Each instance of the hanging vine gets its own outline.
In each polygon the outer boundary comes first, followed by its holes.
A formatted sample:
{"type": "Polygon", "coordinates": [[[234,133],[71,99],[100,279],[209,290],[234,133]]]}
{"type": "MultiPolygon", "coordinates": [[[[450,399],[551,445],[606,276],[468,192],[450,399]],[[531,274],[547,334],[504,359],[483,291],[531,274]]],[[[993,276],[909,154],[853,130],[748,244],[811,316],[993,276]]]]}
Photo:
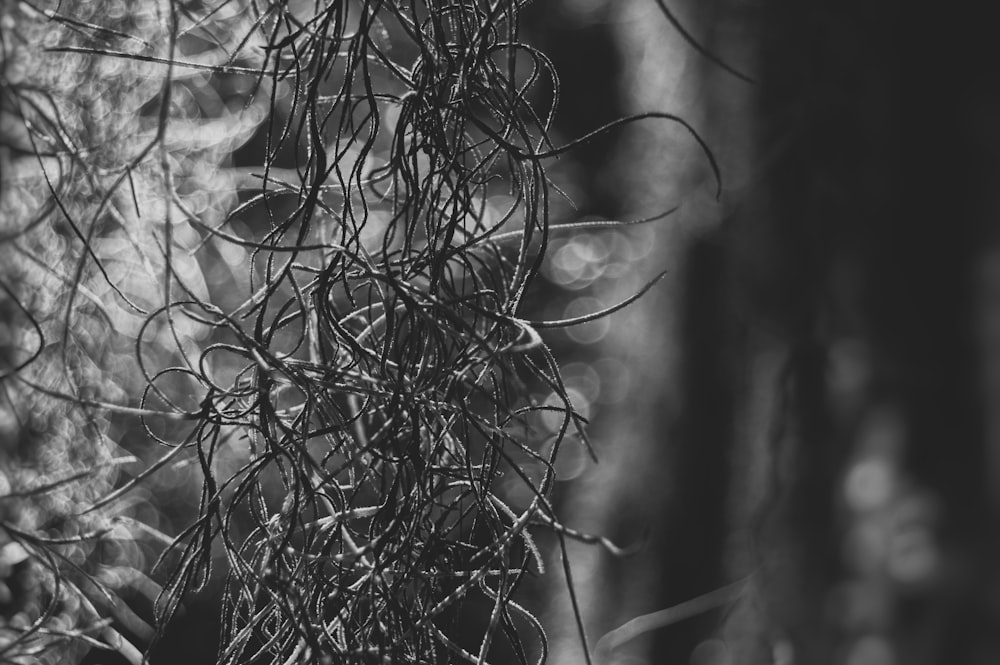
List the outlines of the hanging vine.
{"type": "MultiPolygon", "coordinates": [[[[184,598],[209,584],[218,563],[227,577],[220,662],[485,662],[495,642],[504,640],[521,663],[546,658],[540,621],[513,598],[525,575],[544,569],[531,529],[613,545],[562,526],[548,501],[560,446],[586,444],[585,420],[575,410],[540,330],[592,321],[630,303],[565,321],[527,321],[521,312],[552,235],[589,225],[552,223],[546,163],[592,135],[558,148],[548,138],[555,107],[537,109],[535,89],[559,90],[550,61],[518,36],[522,3],[514,0],[373,0],[314,2],[34,2],[15,0],[3,4],[3,123],[7,165],[0,244],[0,300],[13,342],[4,347],[1,400],[17,434],[3,465],[10,489],[0,495],[3,538],[40,581],[28,606],[0,627],[0,653],[10,662],[60,658],[67,642],[113,649],[139,663],[142,649],[117,631],[144,632],[113,600],[124,569],[133,584],[148,573],[161,580],[153,631],[161,634],[184,598]],[[186,526],[168,534],[139,517],[160,476],[199,499],[186,526]],[[454,634],[459,611],[472,597],[492,608],[472,643],[454,634]],[[509,503],[498,481],[518,477],[533,497],[525,507],[509,503]],[[559,415],[557,437],[543,447],[534,427],[545,411],[559,415]],[[257,164],[237,163],[238,150],[250,140],[266,154],[257,164]],[[141,429],[154,447],[129,448],[123,440],[141,429]],[[539,405],[526,397],[539,385],[559,397],[539,405]],[[543,465],[540,478],[523,470],[525,458],[543,465]],[[121,550],[108,565],[107,542],[121,550]]],[[[674,115],[653,113],[613,123],[659,118],[689,126],[674,115]]]]}

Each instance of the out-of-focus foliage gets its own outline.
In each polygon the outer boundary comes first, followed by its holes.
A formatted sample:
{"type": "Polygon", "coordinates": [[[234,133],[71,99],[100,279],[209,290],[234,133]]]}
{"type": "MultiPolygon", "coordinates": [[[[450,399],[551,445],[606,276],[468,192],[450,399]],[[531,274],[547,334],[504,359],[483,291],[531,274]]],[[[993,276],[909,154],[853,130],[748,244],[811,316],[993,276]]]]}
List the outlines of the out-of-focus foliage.
{"type": "MultiPolygon", "coordinates": [[[[3,169],[0,202],[0,301],[4,334],[0,375],[0,419],[3,423],[0,480],[0,511],[7,587],[16,590],[4,607],[0,652],[13,662],[67,662],[93,639],[115,640],[93,603],[103,603],[92,583],[112,565],[144,566],[144,554],[126,525],[107,512],[85,510],[118,483],[121,467],[135,461],[116,445],[111,404],[128,405],[143,383],[130,358],[128,341],[157,300],[155,280],[138,278],[166,265],[156,239],[163,236],[163,219],[154,206],[159,197],[150,159],[156,128],[140,111],[159,91],[158,65],[122,59],[98,59],[44,51],[72,44],[102,44],[111,39],[140,44],[164,40],[166,30],[151,8],[131,12],[123,3],[78,3],[73,24],[52,21],[50,8],[29,3],[4,2],[2,20],[2,101],[3,169]],[[96,21],[108,27],[102,32],[93,26],[96,21]],[[131,32],[139,37],[114,36],[131,32]]],[[[163,356],[165,347],[156,343],[150,351],[163,356]]]]}
{"type": "MultiPolygon", "coordinates": [[[[0,621],[0,653],[11,662],[70,662],[90,646],[112,648],[135,663],[151,628],[116,601],[115,589],[143,587],[148,572],[163,582],[152,624],[162,630],[186,594],[206,588],[218,563],[227,576],[221,662],[482,662],[499,641],[520,662],[545,658],[545,639],[537,619],[511,598],[528,570],[542,567],[529,527],[596,542],[559,524],[547,499],[559,450],[567,442],[584,450],[585,388],[568,389],[538,331],[596,320],[632,300],[596,312],[578,300],[559,321],[526,322],[520,312],[552,233],[613,224],[550,225],[546,161],[564,152],[546,137],[553,111],[533,106],[534,88],[558,89],[549,60],[519,37],[520,2],[509,0],[394,2],[36,2],[9,0],[2,16],[3,186],[0,237],[1,337],[0,569],[11,592],[0,621]],[[464,607],[485,608],[471,640],[453,629],[464,607]],[[159,510],[169,493],[181,504],[169,518],[159,510]]],[[[569,286],[593,282],[586,260],[603,242],[593,234],[560,248],[552,274],[569,286]]],[[[679,123],[673,115],[642,115],[679,123]]]]}

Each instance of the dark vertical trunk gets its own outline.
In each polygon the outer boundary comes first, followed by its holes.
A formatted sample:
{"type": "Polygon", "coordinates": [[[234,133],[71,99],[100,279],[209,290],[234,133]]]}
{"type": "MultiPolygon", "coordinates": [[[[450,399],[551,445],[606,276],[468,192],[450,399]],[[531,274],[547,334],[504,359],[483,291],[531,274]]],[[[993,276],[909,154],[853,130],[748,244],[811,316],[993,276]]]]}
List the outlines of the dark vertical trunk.
{"type": "Polygon", "coordinates": [[[889,157],[892,147],[893,83],[885,9],[865,3],[795,2],[776,0],[766,3],[762,21],[758,132],[765,170],[761,192],[765,213],[751,221],[759,250],[750,277],[750,298],[758,324],[775,332],[787,352],[779,415],[782,433],[776,442],[789,464],[777,470],[779,483],[766,563],[775,639],[793,648],[796,663],[839,663],[862,628],[837,615],[843,608],[836,600],[853,574],[845,567],[843,537],[849,527],[840,505],[840,486],[852,452],[851,431],[858,414],[833,415],[829,383],[831,347],[839,340],[863,334],[867,327],[856,320],[857,244],[871,228],[887,223],[896,186],[889,157]]]}
{"type": "MultiPolygon", "coordinates": [[[[661,554],[664,568],[660,585],[660,606],[671,607],[726,584],[723,553],[727,537],[727,491],[731,449],[734,430],[735,364],[742,346],[741,333],[734,324],[730,276],[726,246],[711,234],[693,242],[687,253],[683,282],[685,289],[681,311],[681,415],[677,426],[664,421],[663,428],[677,430],[664,474],[669,488],[661,528],[665,538],[661,554]]],[[[710,613],[658,632],[653,648],[654,662],[686,662],[699,643],[714,633],[720,617],[710,613]]]]}
{"type": "Polygon", "coordinates": [[[988,507],[989,457],[985,446],[981,351],[976,338],[975,268],[981,259],[986,229],[997,226],[984,207],[995,184],[998,149],[994,118],[1000,103],[1000,92],[994,82],[998,50],[992,24],[977,3],[964,3],[944,13],[917,8],[909,13],[940,46],[931,53],[924,40],[909,39],[902,45],[902,105],[906,110],[900,145],[903,181],[893,226],[882,225],[872,254],[886,277],[872,299],[872,321],[893,382],[908,420],[910,435],[907,463],[914,480],[934,497],[941,509],[935,534],[940,563],[928,585],[900,597],[898,629],[905,663],[986,663],[1000,660],[1000,616],[997,611],[996,516],[988,507]]]}
{"type": "Polygon", "coordinates": [[[882,652],[903,663],[997,662],[995,570],[988,553],[996,551],[987,493],[989,455],[985,444],[980,342],[976,339],[976,272],[985,238],[983,166],[997,154],[997,141],[984,135],[985,118],[997,109],[998,92],[988,82],[996,60],[986,18],[957,8],[930,12],[897,3],[771,2],[764,7],[759,118],[762,153],[773,155],[765,180],[768,216],[752,222],[761,239],[754,306],[759,320],[778,329],[789,349],[787,422],[793,465],[783,483],[784,497],[772,515],[780,535],[771,540],[790,564],[774,571],[771,599],[778,636],[786,635],[794,646],[796,663],[833,663],[882,652]],[[883,505],[885,553],[869,557],[867,571],[848,558],[857,544],[846,538],[864,517],[851,509],[844,483],[863,448],[861,420],[881,404],[899,414],[898,455],[891,460],[896,478],[883,505]],[[870,379],[860,388],[860,407],[848,414],[832,409],[830,349],[843,339],[860,340],[868,350],[870,379]],[[921,37],[903,40],[903,19],[908,33],[921,37]],[[870,601],[846,600],[851,592],[870,601]]]}
{"type": "Polygon", "coordinates": [[[867,215],[868,201],[857,201],[853,212],[842,192],[851,143],[859,140],[850,110],[850,91],[840,89],[826,52],[835,38],[824,21],[821,3],[771,2],[763,30],[759,127],[762,146],[778,151],[766,174],[767,213],[754,221],[765,251],[760,260],[753,305],[760,324],[773,330],[788,351],[782,390],[784,429],[783,446],[792,446],[781,505],[780,569],[775,571],[788,596],[781,599],[776,616],[796,649],[796,662],[819,663],[833,657],[835,642],[825,617],[826,602],[842,575],[835,508],[836,484],[846,457],[842,441],[837,441],[827,414],[824,379],[827,338],[824,317],[829,314],[826,288],[843,214],[867,215]]]}

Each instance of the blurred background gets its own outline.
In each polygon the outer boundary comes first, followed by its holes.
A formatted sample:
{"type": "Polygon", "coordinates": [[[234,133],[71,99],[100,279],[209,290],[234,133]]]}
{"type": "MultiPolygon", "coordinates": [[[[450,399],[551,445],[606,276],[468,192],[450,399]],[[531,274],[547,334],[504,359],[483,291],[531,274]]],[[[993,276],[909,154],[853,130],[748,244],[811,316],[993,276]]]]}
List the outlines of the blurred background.
{"type": "MultiPolygon", "coordinates": [[[[567,523],[629,544],[650,529],[642,552],[619,560],[598,548],[574,548],[591,642],[635,617],[676,605],[743,579],[742,592],[695,617],[642,633],[614,649],[607,662],[709,665],[819,663],[862,665],[999,662],[1000,656],[1000,589],[997,581],[998,385],[996,170],[997,48],[970,2],[947,10],[893,2],[668,2],[680,24],[710,53],[754,82],[748,83],[687,43],[651,1],[536,3],[538,38],[563,72],[563,132],[581,133],[619,115],[658,109],[680,113],[703,132],[722,165],[724,189],[718,202],[698,151],[677,129],[644,122],[580,155],[578,204],[584,212],[629,218],[679,206],[673,216],[625,236],[626,255],[611,236],[577,238],[554,253],[549,279],[576,297],[612,301],[661,268],[671,270],[663,284],[635,305],[559,347],[581,367],[580,392],[600,386],[591,415],[601,461],[559,490],[567,523]],[[600,266],[585,270],[583,256],[600,266]]],[[[562,605],[552,604],[558,663],[582,663],[578,639],[562,605]]]]}
{"type": "MultiPolygon", "coordinates": [[[[668,275],[641,300],[605,319],[547,334],[575,406],[587,417],[599,461],[567,446],[557,467],[556,504],[565,525],[636,550],[621,558],[593,545],[569,543],[573,577],[588,642],[605,665],[915,665],[1000,663],[1000,408],[1000,239],[996,229],[1000,94],[991,26],[970,2],[944,11],[889,1],[771,0],[670,0],[671,21],[657,0],[545,0],[525,7],[525,39],[550,56],[560,76],[561,94],[554,129],[555,144],[564,143],[625,115],[661,110],[684,117],[706,139],[722,169],[722,194],[697,143],[679,126],[650,119],[609,132],[552,162],[549,175],[565,194],[553,203],[552,221],[632,220],[674,210],[663,219],[626,228],[581,232],[553,243],[525,318],[570,318],[621,301],[665,269],[668,275]]],[[[531,581],[522,601],[541,612],[555,665],[586,662],[553,540],[539,536],[551,574],[531,581]]],[[[172,626],[157,655],[164,662],[214,662],[219,585],[198,597],[172,626]]],[[[209,216],[238,202],[239,179],[260,162],[264,136],[253,132],[260,115],[226,130],[229,141],[204,160],[225,167],[231,193],[200,203],[209,216]]],[[[185,471],[173,469],[134,500],[145,521],[169,533],[193,511],[198,494],[184,492],[185,471]]],[[[0,420],[0,486],[36,463],[26,452],[45,431],[18,418],[20,400],[5,387],[0,420]]],[[[23,551],[0,540],[0,624],[23,612],[31,589],[23,551]]],[[[219,255],[214,266],[199,266],[209,292],[232,280],[245,255],[219,255]]],[[[138,457],[147,453],[142,433],[113,421],[93,426],[138,457]]],[[[0,324],[0,352],[12,355],[20,313],[9,305],[0,324]]],[[[15,186],[17,150],[0,153],[5,189],[15,186]]],[[[139,545],[121,560],[153,559],[154,546],[139,545]]],[[[233,77],[218,98],[239,98],[241,84],[233,77]]],[[[93,650],[86,663],[112,663],[113,658],[93,650]]],[[[3,502],[0,517],[27,509],[3,502]]],[[[510,487],[510,505],[531,500],[510,487]]]]}

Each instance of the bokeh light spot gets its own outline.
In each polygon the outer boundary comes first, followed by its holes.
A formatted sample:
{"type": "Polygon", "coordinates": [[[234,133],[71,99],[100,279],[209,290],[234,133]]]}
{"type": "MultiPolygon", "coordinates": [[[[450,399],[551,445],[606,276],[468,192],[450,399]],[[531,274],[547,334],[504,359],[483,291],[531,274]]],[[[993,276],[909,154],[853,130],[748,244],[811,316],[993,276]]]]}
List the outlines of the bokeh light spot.
{"type": "Polygon", "coordinates": [[[859,639],[851,649],[846,660],[847,665],[895,665],[896,659],[892,647],[884,637],[876,635],[870,635],[859,639]]]}
{"type": "Polygon", "coordinates": [[[844,491],[848,506],[857,511],[864,511],[877,509],[885,505],[891,498],[895,488],[894,472],[888,461],[880,457],[876,457],[862,460],[854,464],[847,474],[844,491]]]}
{"type": "MultiPolygon", "coordinates": [[[[607,316],[593,321],[569,327],[565,329],[567,336],[574,341],[581,344],[593,344],[604,338],[610,330],[611,322],[607,316]]],[[[563,318],[575,318],[596,312],[607,307],[600,300],[587,296],[581,296],[569,302],[563,313],[563,318]]]]}
{"type": "Polygon", "coordinates": [[[727,644],[723,639],[713,638],[700,642],[692,652],[689,661],[690,665],[730,665],[732,661],[731,653],[727,644]]]}

